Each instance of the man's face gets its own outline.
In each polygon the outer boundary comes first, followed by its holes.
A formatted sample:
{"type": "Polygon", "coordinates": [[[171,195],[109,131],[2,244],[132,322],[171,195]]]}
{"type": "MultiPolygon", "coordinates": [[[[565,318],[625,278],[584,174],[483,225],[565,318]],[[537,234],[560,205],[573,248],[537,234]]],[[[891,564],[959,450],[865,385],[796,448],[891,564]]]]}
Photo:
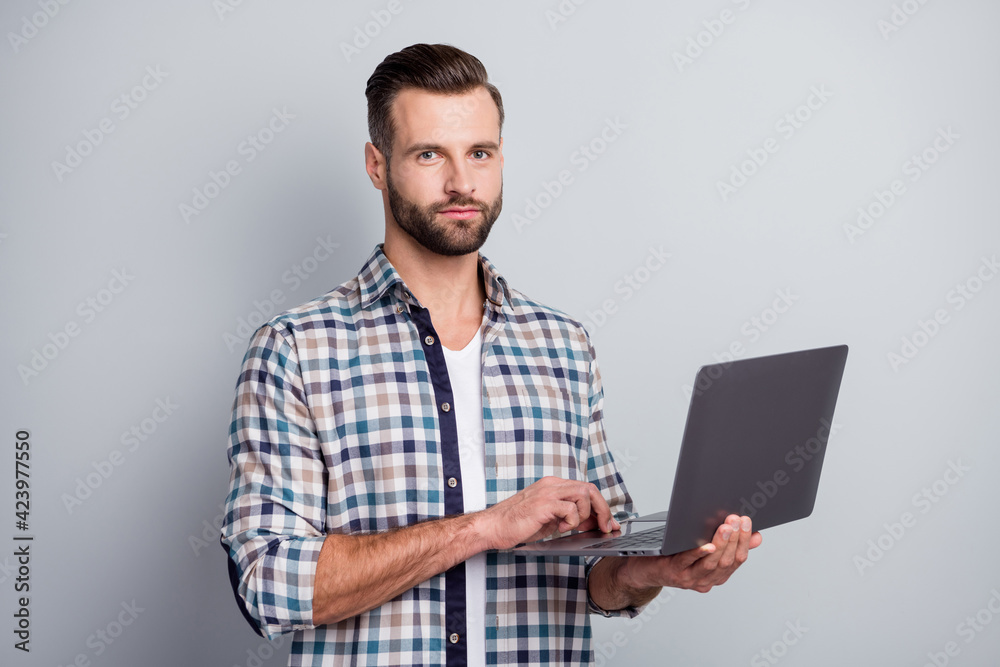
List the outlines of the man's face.
{"type": "Polygon", "coordinates": [[[394,102],[393,112],[396,129],[391,160],[385,173],[390,210],[398,226],[428,250],[441,255],[456,256],[476,252],[485,242],[502,206],[502,141],[499,136],[499,113],[489,93],[483,88],[461,95],[440,95],[414,89],[403,90],[394,102]]]}

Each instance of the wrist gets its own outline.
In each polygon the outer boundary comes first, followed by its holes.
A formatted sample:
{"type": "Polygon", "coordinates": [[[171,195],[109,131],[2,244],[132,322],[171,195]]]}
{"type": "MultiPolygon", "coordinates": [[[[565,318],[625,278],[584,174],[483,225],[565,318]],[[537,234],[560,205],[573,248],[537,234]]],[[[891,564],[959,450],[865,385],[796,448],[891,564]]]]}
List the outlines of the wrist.
{"type": "Polygon", "coordinates": [[[494,544],[495,534],[490,528],[490,518],[487,509],[462,516],[461,531],[465,541],[469,546],[470,556],[498,547],[494,544]]]}
{"type": "Polygon", "coordinates": [[[612,573],[616,585],[621,589],[633,594],[638,594],[655,587],[645,572],[644,563],[647,559],[642,557],[633,557],[631,558],[619,558],[615,568],[612,573]]]}

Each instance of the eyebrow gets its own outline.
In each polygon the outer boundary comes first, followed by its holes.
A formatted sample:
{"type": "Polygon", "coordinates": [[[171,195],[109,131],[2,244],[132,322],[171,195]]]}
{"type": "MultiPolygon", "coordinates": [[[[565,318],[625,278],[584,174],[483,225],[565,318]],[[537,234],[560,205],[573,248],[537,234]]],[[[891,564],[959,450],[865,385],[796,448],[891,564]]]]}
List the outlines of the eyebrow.
{"type": "MultiPolygon", "coordinates": [[[[419,143],[408,148],[403,154],[410,155],[427,151],[433,151],[440,152],[444,149],[440,144],[426,143],[419,143]]],[[[479,142],[472,145],[469,150],[482,150],[499,151],[499,144],[495,142],[479,142]]]]}

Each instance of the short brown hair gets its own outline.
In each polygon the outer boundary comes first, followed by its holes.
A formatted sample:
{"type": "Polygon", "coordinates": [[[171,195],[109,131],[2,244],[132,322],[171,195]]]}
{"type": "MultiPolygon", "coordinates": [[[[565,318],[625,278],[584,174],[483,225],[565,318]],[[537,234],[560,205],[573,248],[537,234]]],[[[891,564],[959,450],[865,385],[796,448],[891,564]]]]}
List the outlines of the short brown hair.
{"type": "Polygon", "coordinates": [[[498,110],[500,131],[504,120],[504,113],[500,91],[489,81],[485,67],[476,57],[455,47],[444,44],[414,44],[388,56],[377,66],[367,83],[365,94],[368,102],[368,124],[371,141],[389,160],[395,131],[391,110],[397,96],[403,89],[414,88],[441,94],[462,94],[479,87],[485,88],[490,94],[498,110]]]}

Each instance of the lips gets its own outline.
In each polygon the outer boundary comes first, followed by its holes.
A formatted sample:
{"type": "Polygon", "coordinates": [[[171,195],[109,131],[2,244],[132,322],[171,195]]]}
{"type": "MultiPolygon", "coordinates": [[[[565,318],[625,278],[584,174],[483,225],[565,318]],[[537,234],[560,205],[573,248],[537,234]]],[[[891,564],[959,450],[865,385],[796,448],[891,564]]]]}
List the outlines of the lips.
{"type": "Polygon", "coordinates": [[[472,218],[480,213],[480,209],[476,207],[450,207],[439,212],[440,214],[452,219],[463,220],[472,218]]]}

